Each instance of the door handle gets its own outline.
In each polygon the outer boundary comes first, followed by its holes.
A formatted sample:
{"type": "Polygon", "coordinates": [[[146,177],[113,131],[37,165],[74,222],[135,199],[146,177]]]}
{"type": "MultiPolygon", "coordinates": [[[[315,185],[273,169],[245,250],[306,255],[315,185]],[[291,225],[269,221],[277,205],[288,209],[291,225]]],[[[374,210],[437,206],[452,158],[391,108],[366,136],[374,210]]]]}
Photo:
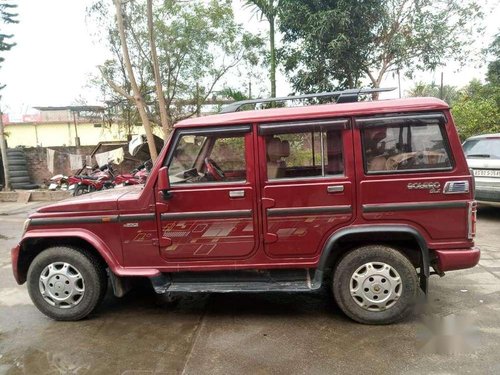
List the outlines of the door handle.
{"type": "Polygon", "coordinates": [[[233,190],[229,192],[229,197],[232,198],[243,198],[245,195],[245,191],[243,190],[233,190]]]}
{"type": "Polygon", "coordinates": [[[327,187],[327,193],[336,193],[343,192],[344,190],[344,185],[332,185],[327,187]]]}

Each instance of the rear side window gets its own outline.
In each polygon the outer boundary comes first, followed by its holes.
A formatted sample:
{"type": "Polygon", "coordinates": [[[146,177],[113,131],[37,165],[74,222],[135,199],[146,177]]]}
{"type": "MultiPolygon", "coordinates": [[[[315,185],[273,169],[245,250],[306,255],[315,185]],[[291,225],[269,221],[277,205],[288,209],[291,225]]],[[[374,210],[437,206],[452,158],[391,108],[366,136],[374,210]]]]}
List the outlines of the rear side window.
{"type": "Polygon", "coordinates": [[[266,172],[268,180],[290,179],[323,177],[344,175],[343,138],[346,129],[350,129],[349,119],[343,118],[336,118],[332,119],[302,120],[288,122],[281,122],[260,124],[258,128],[259,134],[265,142],[266,172]]]}
{"type": "Polygon", "coordinates": [[[446,135],[443,127],[444,118],[440,116],[433,117],[424,115],[421,119],[414,115],[397,117],[370,119],[364,119],[360,121],[363,146],[365,173],[391,173],[415,171],[446,170],[452,167],[446,135]]]}

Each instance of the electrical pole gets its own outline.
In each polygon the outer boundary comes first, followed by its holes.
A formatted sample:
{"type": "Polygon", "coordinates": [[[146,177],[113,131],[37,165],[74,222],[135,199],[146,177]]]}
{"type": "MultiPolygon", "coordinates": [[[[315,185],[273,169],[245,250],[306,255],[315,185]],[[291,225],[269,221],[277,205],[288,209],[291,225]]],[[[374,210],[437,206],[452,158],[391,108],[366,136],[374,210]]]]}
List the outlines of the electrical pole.
{"type": "Polygon", "coordinates": [[[10,189],[9,172],[7,156],[7,147],[5,139],[4,127],[3,120],[3,113],[0,105],[0,148],[2,163],[3,163],[4,177],[5,184],[4,189],[5,191],[9,191],[10,189]]]}
{"type": "Polygon", "coordinates": [[[402,97],[401,92],[401,86],[400,73],[399,69],[397,69],[398,83],[399,98],[401,98],[402,97]]]}
{"type": "Polygon", "coordinates": [[[439,91],[440,99],[443,100],[444,94],[444,74],[445,73],[441,72],[440,89],[439,91]]]}

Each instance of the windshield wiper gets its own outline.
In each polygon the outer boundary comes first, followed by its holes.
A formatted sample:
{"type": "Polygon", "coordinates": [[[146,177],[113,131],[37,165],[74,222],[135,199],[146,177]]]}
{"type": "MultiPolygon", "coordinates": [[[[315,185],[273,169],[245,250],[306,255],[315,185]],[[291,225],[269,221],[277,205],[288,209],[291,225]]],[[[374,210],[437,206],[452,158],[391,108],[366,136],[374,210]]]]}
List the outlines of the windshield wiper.
{"type": "Polygon", "coordinates": [[[485,158],[489,158],[492,156],[488,154],[467,154],[466,157],[470,157],[485,158]]]}

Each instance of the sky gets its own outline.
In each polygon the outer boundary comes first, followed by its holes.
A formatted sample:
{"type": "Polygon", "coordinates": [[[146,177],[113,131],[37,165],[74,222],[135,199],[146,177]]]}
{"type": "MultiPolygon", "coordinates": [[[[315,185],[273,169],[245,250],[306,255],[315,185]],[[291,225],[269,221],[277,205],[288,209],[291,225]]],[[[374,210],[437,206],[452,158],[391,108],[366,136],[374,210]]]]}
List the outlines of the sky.
{"type": "MultiPolygon", "coordinates": [[[[8,31],[13,33],[17,45],[10,51],[4,54],[5,60],[0,69],[0,82],[8,86],[2,90],[0,104],[4,113],[9,113],[11,120],[24,114],[33,113],[32,107],[41,106],[61,106],[73,104],[77,98],[84,97],[89,104],[99,104],[99,99],[96,93],[86,87],[91,75],[97,73],[97,66],[105,61],[108,53],[92,34],[92,20],[86,19],[86,8],[92,0],[18,0],[19,24],[10,26],[8,31]]],[[[418,81],[439,82],[441,70],[444,74],[444,83],[462,87],[473,78],[484,78],[485,68],[472,65],[460,68],[457,63],[450,62],[435,72],[424,72],[416,74],[413,80],[402,78],[402,95],[418,81]]],[[[499,30],[500,2],[496,1],[483,1],[486,15],[485,22],[486,29],[484,35],[476,41],[478,48],[485,47],[499,30]]],[[[242,7],[242,0],[232,0],[236,19],[252,32],[267,32],[267,22],[261,22],[247,9],[242,7]]],[[[283,74],[278,72],[277,95],[287,95],[291,90],[283,74]]],[[[388,76],[381,86],[397,86],[397,78],[388,76]]],[[[397,96],[397,90],[385,96],[390,97],[397,96]]]]}

